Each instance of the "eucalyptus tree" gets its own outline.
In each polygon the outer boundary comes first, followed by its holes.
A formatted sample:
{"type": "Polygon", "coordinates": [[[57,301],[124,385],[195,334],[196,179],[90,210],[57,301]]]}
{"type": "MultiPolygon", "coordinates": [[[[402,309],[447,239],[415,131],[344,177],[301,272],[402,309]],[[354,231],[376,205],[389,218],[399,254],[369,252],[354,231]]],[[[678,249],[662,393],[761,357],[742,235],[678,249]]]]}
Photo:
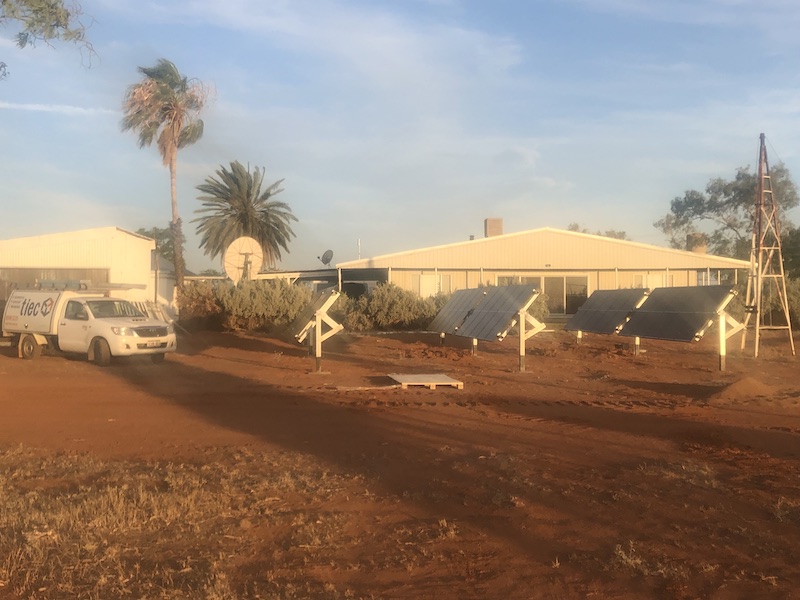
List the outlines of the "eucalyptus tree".
{"type": "Polygon", "coordinates": [[[201,215],[192,222],[198,223],[196,231],[201,237],[200,245],[206,254],[213,258],[223,255],[230,243],[240,236],[248,236],[257,240],[264,251],[265,263],[270,265],[281,259],[281,250],[288,251],[288,244],[295,235],[290,223],[297,220],[288,204],[273,198],[282,191],[283,178],[262,189],[265,170],[255,167],[252,171],[237,161],[232,161],[229,170],[222,165],[216,172],[216,177],[210,176],[196,189],[203,194],[197,197],[203,206],[194,212],[201,215]]]}
{"type": "Polygon", "coordinates": [[[137,133],[140,148],[156,143],[164,165],[168,166],[170,175],[172,219],[170,225],[173,243],[175,275],[177,288],[182,291],[185,268],[182,225],[178,209],[176,182],[176,170],[178,150],[194,143],[202,137],[204,124],[200,116],[208,97],[208,89],[201,81],[184,77],[170,60],[160,59],[154,67],[139,67],[138,71],[143,75],[142,80],[127,89],[123,103],[124,116],[121,125],[123,131],[131,130],[137,133]]]}
{"type": "MultiPolygon", "coordinates": [[[[694,233],[704,233],[707,238],[709,251],[717,255],[748,259],[750,251],[755,200],[759,177],[747,167],[738,168],[734,179],[713,178],[707,184],[704,192],[696,190],[687,190],[682,197],[676,197],[671,201],[669,213],[654,223],[655,227],[662,231],[673,248],[685,248],[687,235],[694,233]]],[[[789,210],[800,204],[800,195],[788,169],[781,162],[770,168],[770,179],[785,231],[793,228],[783,215],[789,210]]]]}
{"type": "MultiPolygon", "coordinates": [[[[81,19],[84,15],[80,4],[66,0],[0,0],[0,27],[14,22],[19,28],[15,35],[17,47],[35,46],[36,42],[48,43],[55,39],[76,43],[91,55],[95,52],[85,36],[86,28],[81,19]]],[[[8,75],[7,64],[0,60],[0,80],[8,75]]]]}

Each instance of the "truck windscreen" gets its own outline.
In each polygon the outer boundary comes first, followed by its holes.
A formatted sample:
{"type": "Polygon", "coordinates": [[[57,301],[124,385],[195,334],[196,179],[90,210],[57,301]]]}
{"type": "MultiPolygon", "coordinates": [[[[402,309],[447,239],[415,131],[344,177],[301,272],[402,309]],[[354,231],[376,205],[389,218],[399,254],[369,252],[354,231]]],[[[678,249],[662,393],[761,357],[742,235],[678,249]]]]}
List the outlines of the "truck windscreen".
{"type": "Polygon", "coordinates": [[[95,318],[141,317],[144,318],[146,317],[137,307],[128,301],[114,300],[92,300],[85,302],[95,318]]]}

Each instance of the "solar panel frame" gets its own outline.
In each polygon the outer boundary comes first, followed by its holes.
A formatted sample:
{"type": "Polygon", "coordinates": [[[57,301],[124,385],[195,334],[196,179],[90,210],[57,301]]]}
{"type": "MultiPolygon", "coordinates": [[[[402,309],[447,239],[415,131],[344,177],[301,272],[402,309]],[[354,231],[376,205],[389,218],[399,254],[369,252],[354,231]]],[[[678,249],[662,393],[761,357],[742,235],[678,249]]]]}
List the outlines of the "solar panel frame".
{"type": "Polygon", "coordinates": [[[485,295],[483,301],[476,306],[455,333],[459,336],[489,341],[498,341],[503,339],[516,321],[520,312],[529,308],[539,293],[533,286],[521,285],[502,286],[485,288],[485,295]]]}
{"type": "Polygon", "coordinates": [[[455,291],[450,299],[439,312],[431,323],[428,328],[431,331],[448,334],[455,334],[471,313],[485,298],[485,288],[474,288],[472,289],[463,289],[455,291]]]}
{"type": "Polygon", "coordinates": [[[621,336],[686,342],[697,341],[702,337],[706,330],[723,311],[736,294],[731,286],[697,286],[687,287],[656,288],[652,291],[643,305],[631,314],[630,319],[619,332],[621,336]]]}
{"type": "Polygon", "coordinates": [[[627,288],[615,290],[596,290],[578,310],[565,325],[566,330],[610,335],[618,332],[636,309],[649,294],[649,290],[645,288],[627,288]]]}
{"type": "Polygon", "coordinates": [[[290,330],[294,332],[294,336],[301,344],[308,332],[315,324],[315,316],[320,310],[329,308],[338,297],[340,293],[334,288],[330,288],[319,293],[305,309],[296,317],[291,326],[290,330]]]}

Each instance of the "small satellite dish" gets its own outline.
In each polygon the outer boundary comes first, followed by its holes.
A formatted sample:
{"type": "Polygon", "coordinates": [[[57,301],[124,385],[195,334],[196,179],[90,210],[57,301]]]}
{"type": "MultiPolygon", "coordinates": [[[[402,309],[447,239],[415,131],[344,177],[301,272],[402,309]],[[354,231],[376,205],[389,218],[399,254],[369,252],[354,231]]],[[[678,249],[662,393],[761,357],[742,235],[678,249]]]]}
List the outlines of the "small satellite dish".
{"type": "Polygon", "coordinates": [[[331,250],[326,250],[321,257],[317,258],[325,265],[329,267],[333,257],[333,251],[331,250]]]}
{"type": "Polygon", "coordinates": [[[235,240],[230,244],[223,257],[223,265],[225,272],[232,281],[236,284],[242,279],[248,280],[253,278],[260,270],[263,263],[263,251],[257,240],[251,237],[243,236],[235,240]]]}

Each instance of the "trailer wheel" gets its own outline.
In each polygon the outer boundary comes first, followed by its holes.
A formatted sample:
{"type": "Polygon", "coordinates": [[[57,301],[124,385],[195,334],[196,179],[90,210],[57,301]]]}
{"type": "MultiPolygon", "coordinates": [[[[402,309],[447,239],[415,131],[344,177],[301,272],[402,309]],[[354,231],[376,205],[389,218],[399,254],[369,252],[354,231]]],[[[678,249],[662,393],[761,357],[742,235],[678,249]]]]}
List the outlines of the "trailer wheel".
{"type": "Polygon", "coordinates": [[[23,359],[31,360],[40,356],[42,352],[42,348],[32,334],[23,334],[19,341],[20,354],[23,359]]]}
{"type": "Polygon", "coordinates": [[[110,348],[107,341],[102,338],[97,338],[94,342],[94,360],[97,365],[102,366],[108,366],[111,361],[111,355],[110,348]]]}
{"type": "Polygon", "coordinates": [[[165,353],[157,353],[159,354],[154,354],[150,355],[150,358],[153,364],[160,364],[164,363],[165,359],[165,353]]]}

